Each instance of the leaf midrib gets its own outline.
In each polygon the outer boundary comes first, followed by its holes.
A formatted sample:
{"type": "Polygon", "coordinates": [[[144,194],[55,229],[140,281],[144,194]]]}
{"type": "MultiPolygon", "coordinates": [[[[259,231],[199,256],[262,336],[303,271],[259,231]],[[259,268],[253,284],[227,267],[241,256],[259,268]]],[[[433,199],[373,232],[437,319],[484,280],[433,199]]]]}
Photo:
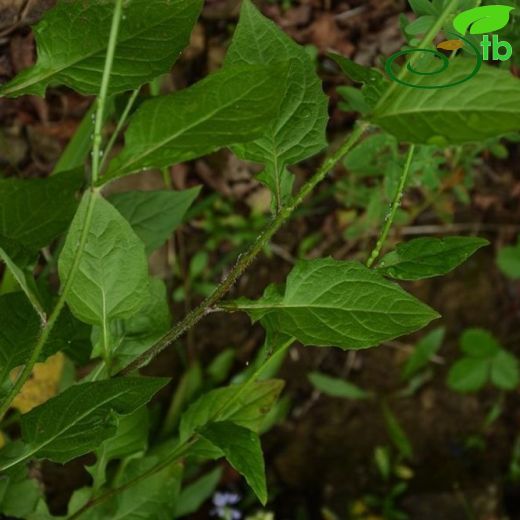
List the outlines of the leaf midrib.
{"type": "Polygon", "coordinates": [[[63,435],[73,427],[77,425],[81,421],[89,415],[106,404],[113,400],[122,396],[130,391],[126,389],[114,394],[110,395],[108,398],[98,403],[93,407],[88,410],[64,428],[59,430],[56,434],[52,436],[47,440],[43,442],[38,445],[27,454],[24,455],[24,459],[29,457],[36,453],[40,450],[56,440],[59,437],[63,435]]]}
{"type": "MultiPolygon", "coordinates": [[[[382,314],[387,315],[392,311],[385,311],[381,310],[356,308],[332,306],[326,304],[322,305],[312,304],[282,304],[265,306],[267,305],[247,305],[239,304],[238,309],[266,310],[281,309],[285,310],[298,309],[305,309],[314,308],[318,309],[351,312],[369,312],[375,314],[382,314]]],[[[400,312],[394,314],[409,315],[417,315],[420,313],[410,313],[400,312]]],[[[407,299],[402,301],[408,301],[407,299]]]]}
{"type": "Polygon", "coordinates": [[[226,109],[231,105],[235,104],[239,100],[246,96],[253,90],[258,88],[260,84],[254,84],[247,91],[243,92],[240,98],[235,98],[213,110],[213,111],[203,114],[203,116],[192,123],[179,129],[176,133],[172,134],[165,139],[158,142],[155,146],[147,147],[145,152],[138,155],[133,156],[113,171],[108,171],[105,177],[105,182],[112,180],[124,174],[129,174],[137,171],[131,169],[131,165],[137,163],[146,157],[152,154],[159,149],[167,145],[179,137],[200,125],[208,121],[221,111],[226,109]]]}
{"type": "MultiPolygon", "coordinates": [[[[63,71],[76,65],[81,62],[91,58],[103,50],[105,47],[101,47],[85,55],[78,59],[72,60],[63,66],[62,67],[58,67],[46,74],[41,74],[34,79],[36,77],[33,76],[23,83],[15,86],[17,88],[5,89],[0,88],[0,91],[5,95],[9,95],[25,88],[46,80],[63,71]]],[[[116,53],[119,45],[140,36],[145,33],[152,30],[166,22],[175,20],[177,16],[173,16],[162,19],[152,26],[147,26],[123,39],[117,41],[116,48],[116,53]]],[[[24,71],[25,72],[32,69],[45,68],[37,62],[36,64],[24,71]]]]}

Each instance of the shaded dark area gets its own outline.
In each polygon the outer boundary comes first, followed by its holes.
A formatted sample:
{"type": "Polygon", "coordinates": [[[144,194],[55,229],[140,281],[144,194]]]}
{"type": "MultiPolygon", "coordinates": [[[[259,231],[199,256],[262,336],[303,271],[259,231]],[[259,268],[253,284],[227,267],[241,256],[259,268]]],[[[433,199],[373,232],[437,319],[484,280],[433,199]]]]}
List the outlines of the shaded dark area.
{"type": "MultiPolygon", "coordinates": [[[[447,335],[428,379],[417,391],[403,397],[402,367],[423,332],[373,349],[348,353],[340,350],[294,347],[281,370],[291,405],[285,417],[263,439],[272,500],[267,507],[280,520],[346,518],[373,520],[382,519],[380,511],[367,505],[365,495],[387,496],[392,485],[382,480],[373,461],[376,446],[392,446],[381,410],[383,400],[390,406],[413,445],[413,460],[406,464],[406,478],[393,477],[393,482],[407,482],[407,490],[396,503],[412,520],[520,519],[520,483],[511,479],[510,468],[515,442],[520,431],[520,395],[517,390],[503,395],[491,386],[475,394],[458,394],[446,386],[447,371],[459,354],[458,339],[466,327],[481,327],[490,330],[509,351],[520,356],[520,283],[508,279],[496,268],[496,251],[514,242],[520,232],[520,146],[504,142],[508,157],[496,158],[487,148],[480,151],[466,205],[452,195],[452,189],[464,183],[464,170],[452,171],[445,191],[424,207],[424,194],[412,186],[402,205],[411,213],[423,207],[412,219],[392,234],[390,244],[419,235],[479,235],[492,243],[449,276],[404,285],[443,316],[434,326],[444,325],[447,335]],[[372,401],[353,401],[321,395],[309,384],[307,373],[317,370],[348,380],[378,396],[372,401]],[[501,413],[489,426],[485,425],[487,415],[501,398],[501,413]]],[[[347,83],[324,53],[331,48],[365,65],[378,65],[380,58],[398,50],[402,43],[398,17],[408,9],[405,0],[306,0],[260,1],[262,11],[298,42],[310,47],[330,101],[329,141],[333,142],[349,130],[357,115],[339,110],[336,87],[347,83]]],[[[377,223],[355,238],[348,238],[343,203],[336,194],[336,183],[348,178],[350,173],[340,166],[320,188],[319,193],[276,235],[270,256],[259,258],[234,288],[232,296],[258,296],[269,283],[282,283],[307,236],[316,236],[316,241],[302,253],[309,257],[328,256],[364,260],[378,232],[377,223]]],[[[45,100],[31,97],[0,101],[0,168],[4,174],[41,178],[48,175],[91,102],[67,89],[50,89],[45,100]]],[[[255,180],[256,167],[241,162],[223,151],[208,158],[173,168],[170,176],[176,189],[203,184],[203,200],[218,199],[244,220],[242,227],[221,227],[219,243],[208,251],[210,269],[206,269],[204,282],[215,283],[232,260],[267,219],[269,203],[266,189],[255,180]]],[[[228,346],[237,349],[236,372],[252,360],[263,339],[263,331],[241,315],[210,315],[175,348],[164,352],[145,370],[148,374],[180,377],[183,358],[199,357],[204,364],[228,346]]],[[[239,0],[207,0],[203,15],[194,32],[191,44],[161,88],[165,90],[182,89],[220,66],[238,14],[239,0]]],[[[2,82],[34,62],[34,41],[28,25],[52,2],[0,2],[0,78],[2,82]]],[[[72,491],[88,482],[88,475],[76,461],[63,467],[48,463],[36,469],[55,513],[63,512],[72,491]]],[[[174,239],[183,272],[191,258],[207,244],[210,233],[204,224],[207,214],[200,208],[193,221],[185,225],[174,239]]],[[[168,272],[168,247],[153,255],[152,271],[165,276],[172,292],[181,283],[168,272]]],[[[162,182],[158,174],[122,180],[125,189],[158,187],[162,182]]],[[[172,301],[174,317],[180,317],[202,297],[192,286],[187,303],[172,301]]],[[[293,169],[299,185],[320,163],[317,157],[293,169]]],[[[242,488],[241,480],[229,469],[221,485],[230,489],[242,488]]],[[[211,214],[215,220],[230,216],[221,206],[211,214]]],[[[170,386],[158,405],[167,403],[174,385],[170,386]]],[[[208,509],[191,518],[209,518],[208,509]]]]}

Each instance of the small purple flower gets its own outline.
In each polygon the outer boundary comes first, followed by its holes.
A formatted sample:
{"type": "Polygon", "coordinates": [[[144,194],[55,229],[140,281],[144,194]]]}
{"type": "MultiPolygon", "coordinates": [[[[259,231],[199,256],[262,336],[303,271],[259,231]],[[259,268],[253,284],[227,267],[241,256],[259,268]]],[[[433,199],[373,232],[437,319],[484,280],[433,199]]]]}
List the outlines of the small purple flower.
{"type": "Polygon", "coordinates": [[[225,520],[240,520],[242,517],[241,512],[231,506],[235,505],[240,502],[241,496],[235,493],[223,492],[216,492],[213,497],[212,501],[214,506],[210,513],[212,515],[225,520]]]}

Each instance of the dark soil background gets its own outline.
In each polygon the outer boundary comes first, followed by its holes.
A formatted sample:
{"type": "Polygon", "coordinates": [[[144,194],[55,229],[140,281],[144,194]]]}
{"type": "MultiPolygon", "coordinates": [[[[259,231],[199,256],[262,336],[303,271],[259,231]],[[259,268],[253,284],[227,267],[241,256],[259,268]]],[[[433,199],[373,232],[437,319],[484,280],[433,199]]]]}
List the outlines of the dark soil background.
{"type": "MultiPolygon", "coordinates": [[[[458,354],[458,337],[466,327],[488,327],[506,348],[520,356],[520,284],[505,278],[496,268],[495,255],[499,248],[514,241],[520,229],[520,148],[509,145],[509,159],[497,160],[485,151],[468,206],[452,205],[453,224],[443,223],[432,209],[421,213],[413,224],[426,234],[479,234],[492,242],[451,275],[406,286],[443,315],[435,325],[445,325],[448,334],[434,366],[433,378],[410,397],[394,397],[403,387],[399,372],[421,334],[365,351],[345,353],[339,350],[294,347],[281,371],[292,404],[286,418],[263,438],[273,502],[268,505],[279,520],[334,518],[322,510],[326,507],[341,519],[348,518],[349,507],[367,494],[383,494],[386,489],[376,471],[372,458],[375,446],[391,445],[378,402],[350,401],[322,396],[309,385],[307,373],[316,369],[351,381],[388,399],[414,447],[414,455],[408,489],[399,504],[412,520],[479,520],[520,519],[520,488],[507,479],[515,439],[520,432],[520,394],[512,391],[505,397],[503,414],[486,430],[482,425],[499,394],[490,388],[473,395],[460,395],[448,389],[445,382],[448,368],[458,354]]],[[[335,87],[347,83],[325,57],[325,50],[334,49],[364,64],[377,65],[379,57],[397,51],[402,44],[398,16],[404,12],[410,14],[405,0],[289,0],[285,2],[262,0],[257,2],[262,11],[298,42],[318,49],[318,66],[327,94],[331,97],[329,134],[331,142],[345,134],[357,116],[338,110],[335,87]]],[[[31,177],[48,175],[92,100],[62,88],[49,90],[45,100],[29,97],[0,101],[0,167],[5,174],[31,177]]],[[[289,271],[302,238],[319,231],[321,238],[309,255],[342,258],[363,258],[374,238],[349,242],[345,240],[336,202],[323,187],[324,195],[311,211],[292,220],[275,238],[274,256],[260,258],[234,289],[234,294],[257,296],[268,283],[281,281],[289,271]]],[[[203,183],[203,197],[215,193],[232,204],[237,214],[247,217],[252,206],[265,205],[265,191],[254,178],[255,169],[223,153],[172,169],[171,179],[176,189],[203,183]]],[[[237,17],[239,0],[208,0],[191,42],[163,88],[182,89],[220,66],[237,17]]],[[[0,0],[0,81],[6,80],[34,62],[34,41],[28,24],[34,22],[53,1],[0,0]]],[[[210,315],[182,343],[189,353],[208,361],[228,346],[237,349],[236,371],[252,359],[264,335],[243,316],[210,315]]],[[[39,469],[54,511],[62,511],[72,490],[86,478],[78,463],[61,466],[48,464],[39,469]]],[[[209,239],[203,227],[189,223],[176,235],[175,244],[184,263],[209,239]]],[[[156,359],[146,372],[178,376],[180,365],[174,350],[156,359]]],[[[224,237],[210,257],[213,266],[235,251],[235,246],[224,237]]],[[[126,181],[125,189],[160,186],[160,178],[154,174],[126,181]]],[[[167,273],[168,250],[154,256],[152,269],[159,275],[167,273]]],[[[320,161],[318,157],[296,168],[297,183],[309,175],[320,161]]],[[[412,226],[394,232],[392,241],[414,237],[412,226]]],[[[242,484],[230,470],[225,483],[230,489],[242,484]]],[[[177,317],[185,312],[183,305],[173,304],[177,317]]],[[[381,515],[376,512],[357,517],[375,520],[381,515]]],[[[334,176],[348,175],[340,166],[334,176]]],[[[192,518],[208,518],[207,510],[192,518]]],[[[199,297],[195,293],[188,305],[194,305],[199,297]]],[[[415,203],[407,196],[404,205],[415,203]]]]}

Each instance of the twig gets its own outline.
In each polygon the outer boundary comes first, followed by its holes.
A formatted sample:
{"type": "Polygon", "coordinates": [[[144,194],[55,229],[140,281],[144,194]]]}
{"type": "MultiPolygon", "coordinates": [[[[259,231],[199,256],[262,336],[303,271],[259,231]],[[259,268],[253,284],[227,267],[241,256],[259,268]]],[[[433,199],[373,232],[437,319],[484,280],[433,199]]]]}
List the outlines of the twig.
{"type": "Polygon", "coordinates": [[[176,325],[150,348],[119,373],[119,375],[125,375],[146,365],[155,357],[197,323],[204,317],[208,308],[212,308],[233,286],[238,279],[263,249],[265,245],[289,218],[293,212],[325,177],[328,173],[360,139],[369,124],[363,122],[352,132],[335,153],[328,158],[317,171],[303,186],[295,197],[288,205],[283,207],[257,238],[248,250],[238,258],[237,262],[226,277],[217,287],[212,294],[208,297],[197,307],[187,314],[185,318],[176,325]]]}
{"type": "Polygon", "coordinates": [[[405,165],[402,173],[396,193],[389,212],[385,218],[385,223],[380,236],[366,263],[367,267],[371,267],[380,254],[392,226],[397,210],[400,206],[401,201],[408,177],[415,149],[415,145],[411,145],[408,152],[405,165]]]}

